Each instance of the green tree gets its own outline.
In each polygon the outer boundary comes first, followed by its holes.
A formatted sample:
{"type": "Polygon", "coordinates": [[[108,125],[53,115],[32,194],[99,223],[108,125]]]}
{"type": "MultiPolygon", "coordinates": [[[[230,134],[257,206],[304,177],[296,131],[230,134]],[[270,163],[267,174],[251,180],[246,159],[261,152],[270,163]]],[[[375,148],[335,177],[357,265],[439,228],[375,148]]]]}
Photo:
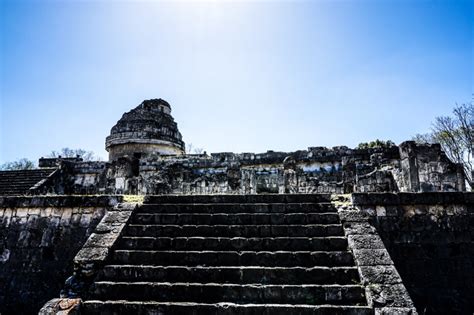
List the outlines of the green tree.
{"type": "Polygon", "coordinates": [[[442,146],[443,150],[446,154],[453,162],[462,164],[464,169],[464,173],[472,188],[474,188],[473,177],[472,179],[473,163],[474,135],[474,105],[472,101],[470,104],[466,104],[458,105],[454,108],[452,116],[446,116],[436,117],[431,128],[431,132],[424,134],[417,134],[413,139],[419,143],[438,143],[442,146]]]}
{"type": "Polygon", "coordinates": [[[37,168],[34,162],[25,158],[23,158],[16,161],[10,162],[5,163],[0,166],[0,170],[24,170],[37,168]]]}
{"type": "Polygon", "coordinates": [[[357,149],[361,149],[380,148],[389,148],[395,146],[396,146],[394,142],[390,140],[385,141],[377,139],[375,140],[370,142],[366,142],[360,143],[359,144],[357,147],[357,149]]]}

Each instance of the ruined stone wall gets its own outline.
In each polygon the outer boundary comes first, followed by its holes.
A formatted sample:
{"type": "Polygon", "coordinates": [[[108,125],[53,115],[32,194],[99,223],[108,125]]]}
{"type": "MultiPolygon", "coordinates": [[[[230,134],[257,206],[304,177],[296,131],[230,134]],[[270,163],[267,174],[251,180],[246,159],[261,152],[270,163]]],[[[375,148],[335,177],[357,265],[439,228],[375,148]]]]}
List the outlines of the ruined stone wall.
{"type": "Polygon", "coordinates": [[[421,146],[412,141],[408,141],[400,144],[401,178],[401,187],[400,191],[405,192],[457,191],[465,191],[465,177],[461,166],[451,162],[443,151],[441,151],[441,146],[438,144],[427,145],[421,146]]]}
{"type": "Polygon", "coordinates": [[[345,147],[335,147],[331,149],[323,147],[316,147],[294,152],[276,152],[270,151],[261,154],[247,153],[238,154],[230,153],[222,153],[195,155],[159,155],[144,157],[120,158],[110,162],[90,162],[64,163],[62,179],[65,187],[57,193],[76,194],[251,194],[274,193],[324,193],[449,191],[464,191],[464,177],[458,165],[450,162],[437,145],[417,145],[412,142],[406,142],[399,147],[381,148],[358,150],[345,147]]]}
{"type": "Polygon", "coordinates": [[[343,191],[343,175],[340,158],[334,152],[327,150],[334,155],[322,158],[317,156],[309,156],[307,151],[293,155],[277,152],[269,152],[262,154],[235,154],[229,153],[213,154],[209,156],[194,156],[172,157],[157,159],[151,158],[140,162],[140,178],[137,183],[139,192],[146,194],[161,194],[165,193],[178,194],[250,194],[273,193],[339,193],[343,191]]]}
{"type": "Polygon", "coordinates": [[[58,295],[59,291],[63,287],[64,281],[72,272],[74,257],[107,210],[120,201],[121,197],[102,196],[98,197],[85,197],[58,196],[54,197],[0,197],[0,314],[36,314],[42,305],[52,296],[58,295]]]}
{"type": "Polygon", "coordinates": [[[474,193],[432,193],[410,194],[401,193],[399,194],[353,194],[353,202],[358,208],[370,216],[372,224],[376,227],[392,259],[420,314],[473,314],[474,308],[474,193]]]}

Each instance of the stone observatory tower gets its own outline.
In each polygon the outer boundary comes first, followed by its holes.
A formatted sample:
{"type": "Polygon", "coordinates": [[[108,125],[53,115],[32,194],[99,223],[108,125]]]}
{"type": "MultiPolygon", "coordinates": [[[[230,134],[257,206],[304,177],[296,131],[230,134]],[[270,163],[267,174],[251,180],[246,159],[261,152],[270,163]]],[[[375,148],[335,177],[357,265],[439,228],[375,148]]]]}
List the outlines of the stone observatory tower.
{"type": "Polygon", "coordinates": [[[144,101],[137,107],[129,112],[125,113],[122,117],[112,129],[110,134],[106,139],[106,149],[109,153],[109,160],[112,161],[122,157],[139,158],[150,154],[169,155],[179,155],[185,153],[185,145],[176,123],[171,115],[171,107],[167,101],[160,99],[152,99],[144,101]]]}

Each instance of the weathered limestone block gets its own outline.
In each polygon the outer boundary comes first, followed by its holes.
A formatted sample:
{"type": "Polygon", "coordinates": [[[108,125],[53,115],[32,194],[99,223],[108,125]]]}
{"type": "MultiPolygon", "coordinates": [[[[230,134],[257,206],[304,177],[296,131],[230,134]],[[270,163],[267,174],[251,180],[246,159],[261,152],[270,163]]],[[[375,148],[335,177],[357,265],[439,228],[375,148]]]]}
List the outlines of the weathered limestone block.
{"type": "Polygon", "coordinates": [[[116,203],[117,197],[103,196],[99,197],[65,196],[37,196],[33,197],[2,197],[0,201],[0,207],[3,217],[0,221],[0,277],[2,284],[0,291],[0,313],[8,313],[13,309],[20,314],[37,312],[46,299],[57,294],[61,288],[58,284],[64,281],[65,275],[72,273],[72,260],[110,205],[116,203]],[[88,216],[87,224],[80,225],[81,216],[88,216]]]}
{"type": "MultiPolygon", "coordinates": [[[[357,208],[346,200],[342,200],[333,197],[332,200],[337,209],[343,224],[344,232],[348,239],[349,248],[353,253],[355,262],[358,267],[359,274],[362,284],[365,285],[366,295],[369,306],[375,309],[376,314],[417,314],[416,310],[409,294],[402,282],[402,280],[382,240],[377,231],[371,223],[369,223],[369,218],[387,217],[387,208],[374,206],[372,200],[365,205],[357,208]],[[367,207],[372,210],[366,211],[367,207]]],[[[353,196],[352,200],[360,200],[360,194],[355,199],[353,196]]],[[[395,209],[389,210],[395,212],[395,209]]],[[[394,199],[391,195],[389,198],[394,199]]]]}
{"type": "Polygon", "coordinates": [[[348,237],[348,241],[351,248],[364,249],[385,249],[385,247],[381,239],[378,235],[374,234],[369,234],[367,235],[349,235],[348,237]]]}
{"type": "Polygon", "coordinates": [[[367,222],[369,216],[367,213],[354,209],[350,210],[344,210],[338,211],[341,221],[346,222],[367,222]]]}
{"type": "Polygon", "coordinates": [[[369,284],[397,284],[402,282],[402,281],[394,265],[377,265],[375,266],[360,266],[359,269],[362,282],[369,284]]]}
{"type": "Polygon", "coordinates": [[[124,203],[116,206],[107,212],[83,246],[74,259],[74,274],[66,280],[65,286],[61,292],[61,297],[80,297],[91,283],[97,272],[104,264],[110,253],[115,243],[137,205],[136,203],[124,203]]]}
{"type": "Polygon", "coordinates": [[[375,315],[416,315],[417,313],[415,309],[414,308],[410,308],[404,307],[406,308],[388,307],[385,307],[381,308],[376,308],[375,311],[375,315]]]}
{"type": "Polygon", "coordinates": [[[358,221],[354,222],[349,222],[351,221],[347,222],[343,222],[344,231],[346,236],[353,235],[364,235],[375,234],[376,230],[372,225],[367,222],[369,221],[363,222],[358,221]]]}
{"type": "Polygon", "coordinates": [[[359,266],[365,266],[388,265],[393,265],[393,262],[390,257],[386,249],[358,249],[352,251],[356,260],[356,264],[359,266]]]}
{"type": "Polygon", "coordinates": [[[414,305],[404,285],[400,283],[398,284],[383,285],[377,284],[369,284],[366,288],[366,293],[369,300],[369,305],[376,307],[380,307],[384,308],[386,307],[407,308],[409,307],[414,309],[414,305]]]}
{"type": "Polygon", "coordinates": [[[41,315],[80,315],[80,311],[81,299],[56,298],[49,301],[42,307],[38,314],[41,315]]]}

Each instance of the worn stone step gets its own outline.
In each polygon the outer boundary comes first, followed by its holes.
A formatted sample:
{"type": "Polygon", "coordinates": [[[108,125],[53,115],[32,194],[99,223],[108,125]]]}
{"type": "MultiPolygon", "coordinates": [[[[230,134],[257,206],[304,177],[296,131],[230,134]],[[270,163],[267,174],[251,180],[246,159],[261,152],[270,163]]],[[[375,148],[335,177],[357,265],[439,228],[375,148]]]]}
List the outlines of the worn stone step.
{"type": "Polygon", "coordinates": [[[308,203],[331,202],[331,194],[256,194],[254,195],[158,195],[160,196],[152,195],[145,196],[144,203],[149,204],[176,203],[253,203],[308,203]]]}
{"type": "Polygon", "coordinates": [[[9,178],[0,178],[0,183],[5,184],[9,184],[17,186],[26,185],[30,184],[31,183],[35,183],[40,181],[45,178],[43,177],[39,177],[35,178],[30,178],[26,179],[16,178],[13,179],[9,178]]]}
{"type": "Polygon", "coordinates": [[[217,303],[213,304],[185,302],[157,302],[125,301],[102,301],[93,300],[89,301],[85,301],[81,307],[81,314],[99,314],[103,315],[122,314],[146,315],[159,314],[219,315],[303,315],[373,315],[373,309],[366,306],[330,305],[308,305],[274,304],[251,304],[217,303]]]}
{"type": "Polygon", "coordinates": [[[155,214],[139,213],[135,213],[132,219],[132,223],[141,224],[171,224],[184,225],[188,224],[203,225],[259,225],[270,224],[274,225],[293,224],[333,224],[341,222],[337,213],[274,213],[270,214],[264,213],[230,213],[232,214],[222,213],[209,214],[201,213],[159,213],[155,214]]]}
{"type": "Polygon", "coordinates": [[[41,178],[37,180],[23,181],[19,182],[15,181],[6,181],[1,184],[9,185],[3,187],[8,188],[22,187],[26,186],[33,185],[42,180],[42,178],[41,178]]]}
{"type": "Polygon", "coordinates": [[[117,300],[124,299],[140,301],[148,301],[152,300],[186,302],[215,303],[219,302],[260,303],[303,304],[314,305],[326,304],[341,305],[352,305],[366,302],[363,286],[357,285],[272,285],[250,284],[194,283],[142,282],[120,282],[98,281],[93,285],[92,292],[94,299],[105,300],[117,300]]]}
{"type": "Polygon", "coordinates": [[[113,256],[113,263],[118,264],[168,265],[197,266],[266,266],[270,267],[275,266],[283,267],[294,266],[308,267],[321,266],[354,266],[353,258],[351,253],[347,251],[332,251],[328,252],[320,251],[261,251],[257,252],[253,251],[167,251],[145,250],[115,250],[113,256]]]}
{"type": "Polygon", "coordinates": [[[196,203],[198,204],[180,203],[152,204],[143,204],[140,208],[139,212],[158,213],[289,213],[296,212],[300,213],[313,212],[336,212],[335,206],[328,202],[323,203],[196,203]]]}
{"type": "Polygon", "coordinates": [[[283,236],[304,237],[333,236],[338,236],[343,235],[343,229],[341,224],[329,224],[293,225],[141,225],[131,224],[127,226],[125,235],[130,236],[167,236],[171,237],[186,236],[207,236],[236,237],[240,236],[247,237],[272,237],[283,236]]]}
{"type": "Polygon", "coordinates": [[[26,187],[28,188],[21,189],[5,190],[0,190],[0,191],[10,195],[14,194],[23,195],[27,193],[28,193],[30,187],[26,187]]]}
{"type": "Polygon", "coordinates": [[[145,281],[168,282],[187,282],[236,283],[285,284],[353,284],[359,282],[359,278],[357,268],[353,267],[311,267],[307,268],[301,267],[265,267],[251,266],[247,267],[239,266],[197,267],[175,266],[111,265],[106,265],[103,270],[101,280],[110,281],[145,281]]]}
{"type": "Polygon", "coordinates": [[[337,237],[276,237],[270,238],[266,237],[262,238],[258,237],[235,237],[231,238],[227,237],[122,237],[119,244],[118,248],[123,249],[137,249],[176,250],[220,250],[273,251],[277,250],[302,251],[306,250],[311,251],[347,250],[347,238],[340,236],[337,237]]]}

